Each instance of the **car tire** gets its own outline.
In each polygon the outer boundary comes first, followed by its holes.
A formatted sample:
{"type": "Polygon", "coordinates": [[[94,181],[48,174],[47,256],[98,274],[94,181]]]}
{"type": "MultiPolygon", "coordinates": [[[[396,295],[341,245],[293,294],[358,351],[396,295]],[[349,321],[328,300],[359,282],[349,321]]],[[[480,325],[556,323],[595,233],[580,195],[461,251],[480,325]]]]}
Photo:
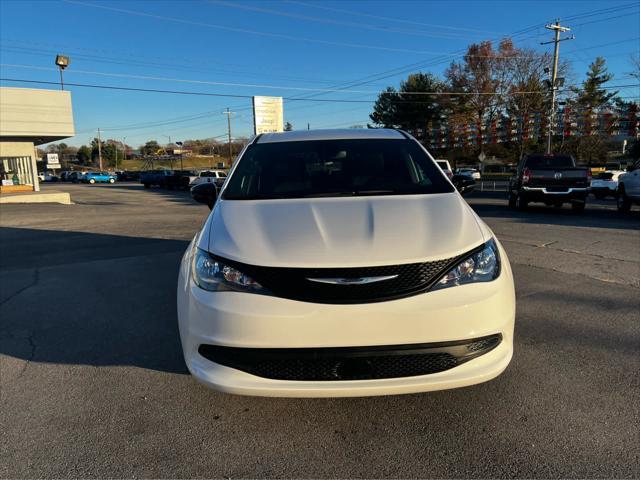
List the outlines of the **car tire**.
{"type": "Polygon", "coordinates": [[[572,201],[571,204],[572,211],[575,213],[583,213],[584,209],[585,209],[586,203],[585,201],[572,201]]]}
{"type": "Polygon", "coordinates": [[[115,183],[115,181],[112,177],[111,179],[110,177],[109,182],[111,184],[115,183]]]}
{"type": "Polygon", "coordinates": [[[514,209],[512,208],[516,208],[517,203],[516,196],[512,193],[510,193],[508,199],[508,207],[514,209]]]}
{"type": "Polygon", "coordinates": [[[95,184],[95,179],[91,178],[93,179],[90,179],[88,183],[93,184],[95,184]]]}
{"type": "Polygon", "coordinates": [[[145,189],[146,189],[150,188],[150,184],[146,183],[143,184],[143,185],[145,189]]]}
{"type": "Polygon", "coordinates": [[[515,205],[517,209],[523,211],[527,209],[528,205],[528,201],[520,194],[519,193],[516,197],[516,205],[515,205]]]}
{"type": "Polygon", "coordinates": [[[623,212],[629,212],[631,208],[631,201],[626,195],[623,187],[621,186],[619,189],[617,200],[617,207],[618,211],[623,212]]]}

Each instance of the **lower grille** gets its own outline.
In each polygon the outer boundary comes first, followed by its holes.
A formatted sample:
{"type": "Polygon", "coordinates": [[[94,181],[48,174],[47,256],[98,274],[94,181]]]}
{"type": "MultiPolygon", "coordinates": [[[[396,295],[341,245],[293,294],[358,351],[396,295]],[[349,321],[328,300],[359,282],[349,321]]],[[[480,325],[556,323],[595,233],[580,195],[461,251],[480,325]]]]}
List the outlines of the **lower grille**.
{"type": "Polygon", "coordinates": [[[446,371],[492,350],[501,342],[502,336],[499,334],[475,339],[455,342],[400,345],[376,347],[316,348],[290,349],[257,349],[228,347],[209,345],[200,345],[199,350],[200,355],[216,363],[240,370],[264,378],[295,381],[324,381],[381,379],[407,377],[423,375],[446,371]]]}

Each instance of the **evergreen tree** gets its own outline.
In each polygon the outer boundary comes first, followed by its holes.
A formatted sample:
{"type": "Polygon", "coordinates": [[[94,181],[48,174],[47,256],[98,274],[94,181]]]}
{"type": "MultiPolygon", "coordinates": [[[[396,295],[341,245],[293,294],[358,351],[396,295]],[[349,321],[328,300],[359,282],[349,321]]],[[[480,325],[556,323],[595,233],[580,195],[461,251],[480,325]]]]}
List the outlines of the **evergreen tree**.
{"type": "Polygon", "coordinates": [[[605,63],[605,58],[598,57],[590,64],[587,76],[581,87],[573,90],[577,94],[576,102],[580,108],[587,109],[596,109],[610,105],[612,101],[618,93],[618,91],[610,91],[602,87],[613,78],[613,74],[608,73],[605,63]]]}

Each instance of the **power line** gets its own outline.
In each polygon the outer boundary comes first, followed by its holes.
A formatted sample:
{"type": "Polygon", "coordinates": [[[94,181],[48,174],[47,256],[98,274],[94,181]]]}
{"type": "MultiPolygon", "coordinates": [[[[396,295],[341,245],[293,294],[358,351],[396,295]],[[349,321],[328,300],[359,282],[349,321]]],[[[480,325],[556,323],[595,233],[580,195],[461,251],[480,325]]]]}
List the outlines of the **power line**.
{"type": "MultiPolygon", "coordinates": [[[[143,61],[123,60],[120,58],[107,57],[102,55],[89,55],[78,52],[75,50],[92,51],[88,49],[79,49],[75,47],[64,46],[58,47],[54,45],[44,45],[50,49],[4,45],[0,44],[0,49],[10,52],[43,56],[48,56],[62,50],[76,58],[85,59],[89,61],[95,60],[95,63],[104,63],[120,65],[127,65],[147,67],[159,69],[165,71],[169,70],[190,71],[201,73],[208,73],[212,72],[246,76],[251,76],[260,78],[269,77],[285,80],[301,81],[309,83],[324,84],[329,84],[338,82],[340,80],[332,79],[324,79],[310,78],[295,76],[271,74],[267,73],[243,70],[224,69],[214,68],[193,68],[192,66],[173,63],[170,66],[165,63],[156,63],[152,61],[144,61],[144,57],[135,57],[143,61]]],[[[10,40],[3,39],[0,42],[6,42],[21,45],[24,43],[10,40]]],[[[194,61],[194,63],[202,64],[202,60],[194,61]]],[[[33,42],[23,42],[26,44],[33,44],[33,42]]]]}
{"type": "Polygon", "coordinates": [[[583,12],[568,16],[564,17],[563,16],[563,20],[568,21],[576,20],[582,18],[599,15],[606,14],[604,13],[619,11],[631,8],[638,7],[639,4],[636,2],[631,3],[609,7],[583,12]]]}
{"type": "MultiPolygon", "coordinates": [[[[184,95],[205,96],[236,98],[253,98],[253,95],[227,94],[208,92],[201,92],[128,87],[124,87],[108,85],[73,83],[67,83],[68,86],[113,90],[184,95]]],[[[395,92],[396,94],[417,95],[450,96],[474,96],[478,95],[487,96],[507,96],[517,94],[542,94],[546,92],[542,91],[517,91],[515,92],[395,92]]],[[[329,99],[284,97],[283,100],[292,101],[324,102],[343,103],[372,103],[376,100],[329,99]]],[[[59,85],[58,82],[43,81],[23,79],[6,78],[2,77],[0,81],[11,82],[50,85],[59,85]]],[[[600,88],[607,89],[622,88],[640,86],[640,84],[631,84],[629,85],[618,85],[600,88]]],[[[433,103],[433,100],[417,101],[411,101],[399,100],[398,103],[433,103]]],[[[562,91],[570,91],[566,89],[562,91]]]]}
{"type": "MultiPolygon", "coordinates": [[[[327,18],[317,17],[276,10],[220,0],[208,0],[208,3],[222,6],[227,8],[231,8],[290,18],[319,23],[365,29],[390,33],[436,38],[455,39],[460,38],[461,33],[444,33],[434,32],[430,33],[417,30],[404,30],[391,27],[387,27],[361,23],[338,20],[327,18]]],[[[480,32],[474,35],[480,35],[480,32]]]]}
{"type": "Polygon", "coordinates": [[[105,6],[107,5],[91,4],[75,0],[62,0],[67,3],[107,10],[122,13],[167,21],[201,27],[210,28],[237,33],[249,34],[300,42],[300,41],[325,45],[353,48],[376,50],[392,52],[420,54],[427,55],[440,55],[440,52],[435,52],[415,50],[408,49],[341,42],[303,37],[277,33],[260,31],[228,26],[188,20],[175,17],[170,17],[134,10],[105,6]]]}
{"type": "Polygon", "coordinates": [[[285,0],[285,2],[324,10],[339,13],[345,13],[351,15],[367,18],[390,21],[424,27],[448,29],[479,33],[483,34],[488,33],[493,33],[487,31],[458,27],[419,22],[410,20],[389,17],[358,12],[350,10],[328,7],[318,3],[307,3],[299,1],[285,0]]]}

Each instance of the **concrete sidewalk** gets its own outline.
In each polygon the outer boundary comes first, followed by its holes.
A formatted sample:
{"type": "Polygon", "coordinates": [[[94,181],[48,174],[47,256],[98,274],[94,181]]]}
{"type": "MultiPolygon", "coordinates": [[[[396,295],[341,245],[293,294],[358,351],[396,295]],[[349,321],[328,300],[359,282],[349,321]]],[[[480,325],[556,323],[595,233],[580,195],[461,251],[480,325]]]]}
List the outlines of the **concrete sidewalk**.
{"type": "Polygon", "coordinates": [[[56,191],[49,191],[45,192],[42,191],[38,192],[26,192],[4,193],[0,194],[0,204],[17,203],[56,203],[69,205],[72,204],[70,195],[68,192],[56,191]]]}

